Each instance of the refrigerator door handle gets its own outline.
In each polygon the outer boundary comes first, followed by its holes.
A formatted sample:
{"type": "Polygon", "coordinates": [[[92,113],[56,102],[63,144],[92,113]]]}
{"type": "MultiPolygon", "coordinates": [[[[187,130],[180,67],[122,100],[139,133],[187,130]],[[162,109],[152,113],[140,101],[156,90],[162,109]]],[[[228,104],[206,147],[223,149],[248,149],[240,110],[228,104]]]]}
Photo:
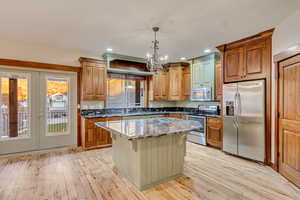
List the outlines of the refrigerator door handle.
{"type": "Polygon", "coordinates": [[[235,93],[234,100],[234,118],[233,119],[234,125],[237,129],[238,127],[237,115],[238,113],[238,100],[237,102],[238,93],[235,93]]]}
{"type": "Polygon", "coordinates": [[[237,100],[238,104],[238,114],[241,115],[242,113],[242,105],[240,104],[242,104],[241,100],[241,96],[239,92],[238,93],[238,102],[237,100]]]}

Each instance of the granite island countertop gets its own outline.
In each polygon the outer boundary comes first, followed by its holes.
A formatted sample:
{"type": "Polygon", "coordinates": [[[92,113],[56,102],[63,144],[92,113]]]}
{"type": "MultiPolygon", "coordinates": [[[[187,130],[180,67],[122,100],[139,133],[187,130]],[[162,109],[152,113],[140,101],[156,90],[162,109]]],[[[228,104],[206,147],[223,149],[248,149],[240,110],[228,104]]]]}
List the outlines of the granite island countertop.
{"type": "Polygon", "coordinates": [[[163,107],[161,108],[131,108],[103,109],[99,109],[81,110],[81,116],[82,118],[91,119],[95,118],[116,117],[122,117],[141,116],[157,115],[174,114],[194,115],[198,116],[217,117],[221,117],[219,113],[216,111],[200,111],[196,108],[176,107],[163,107]]]}
{"type": "Polygon", "coordinates": [[[115,121],[97,122],[94,124],[98,127],[120,134],[120,135],[128,137],[128,139],[135,139],[147,137],[158,136],[169,134],[174,134],[189,131],[195,130],[200,128],[200,124],[196,121],[165,117],[156,117],[158,118],[136,119],[127,119],[115,121]]]}

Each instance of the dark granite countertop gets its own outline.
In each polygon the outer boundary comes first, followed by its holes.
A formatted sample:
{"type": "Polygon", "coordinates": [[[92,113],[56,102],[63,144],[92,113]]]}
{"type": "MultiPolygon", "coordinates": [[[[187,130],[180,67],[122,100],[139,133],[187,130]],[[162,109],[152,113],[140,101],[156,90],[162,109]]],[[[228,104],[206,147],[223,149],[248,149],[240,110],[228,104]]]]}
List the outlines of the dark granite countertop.
{"type": "Polygon", "coordinates": [[[128,139],[135,139],[149,137],[180,133],[194,130],[200,128],[200,124],[196,121],[165,117],[154,117],[156,118],[136,119],[128,119],[115,121],[99,122],[95,122],[96,126],[100,127],[118,134],[128,137],[128,139]]]}
{"type": "Polygon", "coordinates": [[[123,117],[138,116],[155,115],[174,114],[195,115],[199,116],[218,117],[222,117],[216,112],[202,112],[198,110],[195,108],[176,108],[170,107],[172,108],[137,108],[128,110],[126,109],[109,109],[89,110],[83,110],[80,115],[84,118],[92,118],[113,117],[123,117]]]}

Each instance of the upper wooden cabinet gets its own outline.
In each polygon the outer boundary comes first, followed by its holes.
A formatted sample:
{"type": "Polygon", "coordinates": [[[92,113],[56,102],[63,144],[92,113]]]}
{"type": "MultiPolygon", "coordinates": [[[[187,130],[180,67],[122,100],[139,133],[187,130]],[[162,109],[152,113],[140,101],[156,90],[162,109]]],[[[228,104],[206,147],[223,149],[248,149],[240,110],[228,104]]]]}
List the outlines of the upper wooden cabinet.
{"type": "Polygon", "coordinates": [[[105,100],[106,98],[106,79],[107,75],[106,68],[106,62],[104,61],[94,59],[84,58],[80,58],[79,60],[81,64],[82,68],[81,85],[81,99],[84,100],[105,100]]]}
{"type": "Polygon", "coordinates": [[[190,84],[191,86],[190,77],[190,73],[189,64],[187,63],[183,63],[179,62],[181,63],[169,63],[168,66],[168,70],[161,70],[157,71],[153,78],[153,84],[154,100],[166,100],[173,101],[184,100],[188,100],[190,96],[190,84]]]}
{"type": "Polygon", "coordinates": [[[184,100],[188,100],[190,99],[191,89],[191,71],[190,67],[184,67],[183,72],[183,84],[182,91],[183,89],[182,93],[183,97],[184,100]]]}
{"type": "Polygon", "coordinates": [[[224,68],[225,78],[224,80],[225,82],[229,82],[237,80],[242,79],[244,75],[244,52],[243,54],[244,49],[242,48],[234,48],[236,49],[232,49],[225,52],[225,63],[224,68]]]}
{"type": "Polygon", "coordinates": [[[216,86],[215,91],[216,91],[215,95],[215,99],[219,100],[220,101],[222,100],[223,90],[222,72],[222,66],[220,60],[217,62],[216,62],[215,79],[216,84],[215,84],[216,86]]]}
{"type": "Polygon", "coordinates": [[[271,45],[273,29],[242,40],[227,44],[217,47],[223,54],[224,82],[232,82],[250,80],[260,79],[264,78],[269,74],[271,66],[271,45]]]}
{"type": "Polygon", "coordinates": [[[154,100],[167,100],[167,96],[168,78],[167,72],[162,70],[160,70],[156,72],[156,73],[153,77],[153,84],[154,100]]]}
{"type": "Polygon", "coordinates": [[[183,68],[180,66],[176,66],[174,67],[170,67],[169,70],[168,74],[169,76],[169,83],[168,100],[182,100],[183,96],[182,91],[183,93],[183,68]]]}

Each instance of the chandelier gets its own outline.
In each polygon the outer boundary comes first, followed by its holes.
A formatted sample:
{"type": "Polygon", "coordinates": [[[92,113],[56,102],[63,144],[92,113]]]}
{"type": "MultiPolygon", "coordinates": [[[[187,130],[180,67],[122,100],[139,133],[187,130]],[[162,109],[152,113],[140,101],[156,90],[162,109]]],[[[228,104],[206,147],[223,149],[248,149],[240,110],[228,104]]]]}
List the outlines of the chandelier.
{"type": "Polygon", "coordinates": [[[147,56],[147,64],[146,66],[149,71],[154,71],[154,72],[160,69],[163,69],[164,67],[162,62],[166,61],[168,58],[168,56],[160,57],[158,51],[159,49],[158,44],[159,46],[159,41],[157,40],[156,35],[159,30],[159,27],[153,27],[152,29],[154,32],[154,41],[152,41],[153,45],[152,47],[153,49],[153,53],[152,55],[148,53],[147,56]]]}

